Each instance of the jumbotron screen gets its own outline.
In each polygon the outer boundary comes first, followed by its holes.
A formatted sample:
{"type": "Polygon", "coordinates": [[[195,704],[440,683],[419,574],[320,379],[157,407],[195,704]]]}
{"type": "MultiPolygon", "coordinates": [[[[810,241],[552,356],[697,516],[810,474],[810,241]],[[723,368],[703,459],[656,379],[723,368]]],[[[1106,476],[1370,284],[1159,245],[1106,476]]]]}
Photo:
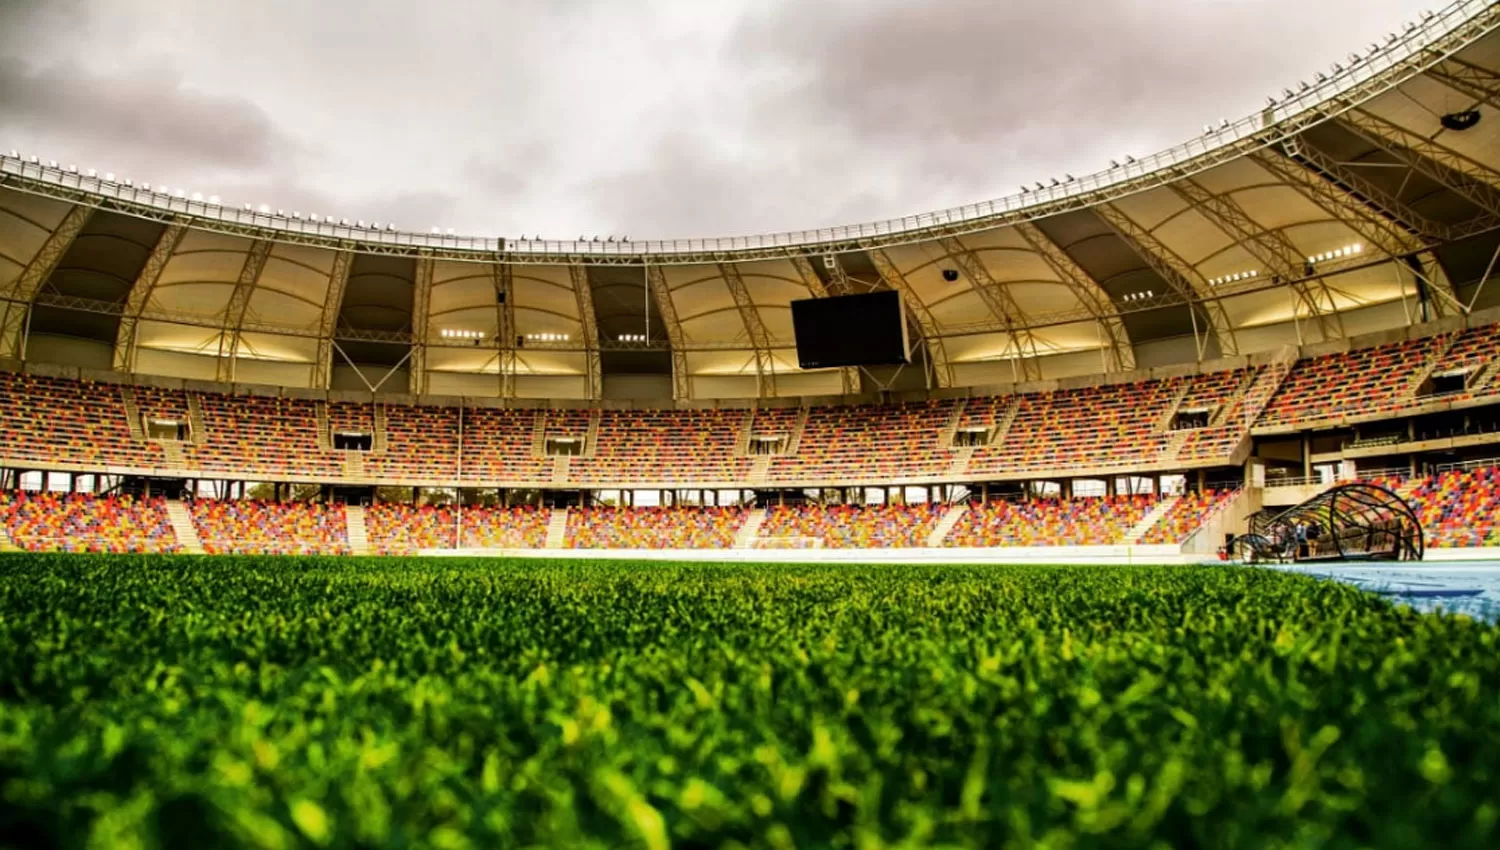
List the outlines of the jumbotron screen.
{"type": "Polygon", "coordinates": [[[870,293],[791,301],[791,308],[799,365],[805,369],[857,366],[906,364],[910,361],[904,307],[898,291],[879,291],[870,293]]]}

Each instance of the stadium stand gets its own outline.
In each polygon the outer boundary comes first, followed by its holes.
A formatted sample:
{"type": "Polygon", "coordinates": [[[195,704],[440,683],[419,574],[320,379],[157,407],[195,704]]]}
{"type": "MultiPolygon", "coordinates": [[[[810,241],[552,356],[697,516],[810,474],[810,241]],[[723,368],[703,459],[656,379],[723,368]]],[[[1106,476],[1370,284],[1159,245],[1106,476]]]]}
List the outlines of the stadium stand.
{"type": "Polygon", "coordinates": [[[11,461],[69,464],[84,466],[144,466],[161,463],[163,456],[159,446],[133,441],[123,410],[122,402],[116,385],[44,377],[0,371],[0,430],[5,436],[0,452],[11,461]]]}
{"type": "Polygon", "coordinates": [[[620,411],[602,410],[597,442],[588,456],[573,461],[571,479],[580,484],[610,483],[624,480],[668,484],[693,480],[730,482],[746,480],[752,462],[748,457],[735,457],[735,448],[744,417],[743,411],[723,410],[640,410],[620,411]]]}
{"type": "Polygon", "coordinates": [[[1175,397],[1175,387],[1161,380],[1141,383],[1105,386],[1079,390],[1019,395],[1016,417],[1001,444],[978,449],[969,463],[968,472],[977,475],[1051,471],[1061,469],[1090,469],[1156,462],[1170,436],[1161,425],[1171,413],[1170,405],[1175,397]]]}
{"type": "Polygon", "coordinates": [[[350,554],[344,505],[306,502],[224,501],[196,500],[190,504],[191,515],[205,551],[209,554],[350,554]]]}
{"type": "Polygon", "coordinates": [[[547,460],[533,444],[537,415],[536,411],[498,408],[467,408],[464,412],[464,433],[462,455],[462,466],[466,478],[510,482],[538,482],[548,478],[547,460]]]}
{"type": "Polygon", "coordinates": [[[20,491],[0,492],[0,512],[6,532],[17,547],[31,551],[55,551],[109,553],[180,552],[161,498],[139,499],[128,496],[119,497],[20,491]]]}
{"type": "Polygon", "coordinates": [[[964,547],[1113,545],[1122,543],[1130,530],[1143,519],[1154,503],[1154,496],[1116,496],[1108,497],[1064,499],[1046,498],[1027,501],[994,500],[975,504],[963,515],[945,540],[943,545],[964,547]]]}
{"type": "Polygon", "coordinates": [[[205,433],[199,437],[199,442],[184,453],[204,471],[241,477],[264,475],[294,476],[306,479],[329,479],[342,475],[342,466],[335,454],[321,448],[316,404],[312,401],[276,397],[199,393],[205,433]]]}
{"type": "Polygon", "coordinates": [[[377,503],[366,508],[367,533],[372,553],[382,555],[413,555],[424,549],[454,548],[458,529],[457,516],[453,508],[446,506],[417,506],[389,503],[377,503]]]}
{"type": "Polygon", "coordinates": [[[790,541],[820,540],[829,548],[901,548],[924,547],[932,530],[947,508],[941,504],[919,504],[915,505],[822,505],[779,506],[769,508],[759,533],[761,541],[785,540],[790,541]]]}
{"type": "Polygon", "coordinates": [[[1500,546],[1500,467],[1486,466],[1474,469],[1449,471],[1415,481],[1408,497],[1423,526],[1427,546],[1437,548],[1500,546]]]}
{"type": "Polygon", "coordinates": [[[745,521],[745,510],[728,507],[645,507],[635,508],[596,507],[569,511],[567,518],[567,546],[577,549],[620,548],[658,549],[723,549],[732,547],[737,533],[745,521]]]}
{"type": "Polygon", "coordinates": [[[1236,493],[1232,490],[1204,490],[1185,493],[1151,526],[1138,542],[1142,544],[1177,544],[1183,542],[1191,533],[1199,528],[1236,493]]]}
{"type": "Polygon", "coordinates": [[[461,515],[461,548],[500,548],[504,549],[541,548],[546,544],[547,532],[552,513],[550,509],[526,506],[510,507],[464,508],[461,515]]]}
{"type": "Polygon", "coordinates": [[[1391,413],[1411,403],[1411,376],[1422,368],[1438,340],[1434,337],[1400,342],[1377,347],[1338,353],[1301,361],[1294,366],[1260,418],[1258,425],[1286,425],[1311,422],[1347,416],[1391,413]]]}

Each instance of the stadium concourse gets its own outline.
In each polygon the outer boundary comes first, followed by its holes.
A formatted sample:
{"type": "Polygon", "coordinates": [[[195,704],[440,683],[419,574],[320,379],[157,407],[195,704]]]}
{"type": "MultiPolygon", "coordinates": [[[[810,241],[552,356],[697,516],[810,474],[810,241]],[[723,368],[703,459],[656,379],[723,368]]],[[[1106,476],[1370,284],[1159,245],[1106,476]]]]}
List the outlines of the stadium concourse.
{"type": "Polygon", "coordinates": [[[1014,196],[885,222],[722,239],[565,242],[421,233],[327,213],[222,204],[217,197],[11,150],[0,165],[0,547],[109,551],[340,553],[543,550],[719,552],[738,557],[793,557],[802,549],[1007,557],[1202,558],[1261,516],[1350,479],[1382,482],[1419,507],[1434,555],[1494,547],[1500,421],[1500,131],[1500,5],[1461,0],[1268,100],[1264,109],[1152,156],[1126,156],[1097,173],[1033,183],[1014,196]],[[793,328],[798,301],[873,294],[894,304],[905,363],[839,362],[825,328],[793,328]]]}

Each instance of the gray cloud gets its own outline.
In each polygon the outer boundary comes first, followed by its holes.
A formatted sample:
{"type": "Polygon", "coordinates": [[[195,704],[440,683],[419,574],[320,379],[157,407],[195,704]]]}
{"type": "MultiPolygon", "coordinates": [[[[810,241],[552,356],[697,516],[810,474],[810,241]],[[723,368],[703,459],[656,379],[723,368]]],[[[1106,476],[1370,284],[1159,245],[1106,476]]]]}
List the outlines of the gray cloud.
{"type": "Polygon", "coordinates": [[[403,1],[210,3],[199,0],[69,0],[31,4],[0,1],[0,144],[241,201],[370,220],[393,220],[416,231],[437,225],[477,234],[569,236],[614,233],[636,238],[716,235],[825,226],[895,216],[1010,194],[1020,182],[1094,170],[1127,153],[1140,156],[1195,135],[1201,124],[1254,111],[1263,97],[1415,17],[1424,0],[1005,0],[830,0],[821,3],[673,0],[576,4],[431,0],[418,9],[403,1]]]}
{"type": "Polygon", "coordinates": [[[264,168],[303,156],[309,151],[301,142],[278,129],[264,108],[238,96],[204,93],[186,86],[178,73],[159,66],[143,66],[128,74],[101,75],[71,63],[31,69],[17,60],[0,58],[0,111],[7,125],[26,131],[41,128],[88,142],[101,142],[118,151],[142,151],[188,158],[200,167],[246,169],[264,168]]]}

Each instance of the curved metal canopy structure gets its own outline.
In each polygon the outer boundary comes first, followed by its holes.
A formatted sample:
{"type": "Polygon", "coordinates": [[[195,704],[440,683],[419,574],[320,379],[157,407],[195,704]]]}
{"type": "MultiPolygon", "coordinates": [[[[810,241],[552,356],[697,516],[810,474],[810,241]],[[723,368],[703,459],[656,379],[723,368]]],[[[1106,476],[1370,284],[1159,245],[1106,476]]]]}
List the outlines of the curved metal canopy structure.
{"type": "Polygon", "coordinates": [[[1500,303],[1500,288],[1488,287],[1500,239],[1500,3],[1462,0],[1272,100],[1261,113],[1219,127],[1168,151],[1077,179],[1057,180],[1000,200],[897,220],[816,231],[721,239],[648,242],[558,242],[416,234],[291,212],[231,208],[18,155],[0,156],[0,357],[185,378],[300,387],[481,397],[700,399],[838,395],[862,390],[857,371],[797,369],[789,304],[796,299],[878,289],[901,291],[920,350],[901,387],[934,389],[1033,381],[1240,356],[1393,328],[1500,303]]]}

